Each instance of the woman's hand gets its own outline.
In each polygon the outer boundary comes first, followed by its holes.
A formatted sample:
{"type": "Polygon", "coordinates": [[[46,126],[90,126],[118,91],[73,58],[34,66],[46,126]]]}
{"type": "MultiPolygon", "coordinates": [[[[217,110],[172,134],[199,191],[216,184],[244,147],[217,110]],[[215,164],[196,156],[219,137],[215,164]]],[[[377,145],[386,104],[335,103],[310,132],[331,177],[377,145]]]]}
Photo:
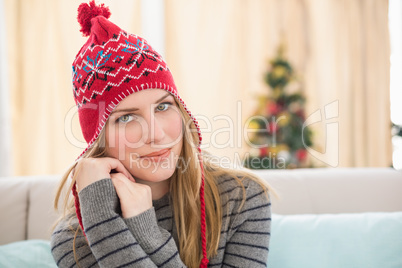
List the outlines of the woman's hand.
{"type": "Polygon", "coordinates": [[[107,178],[111,178],[112,174],[111,175],[112,170],[117,172],[126,177],[127,181],[129,179],[134,182],[134,178],[127,170],[124,166],[118,159],[107,157],[100,158],[84,158],[78,161],[76,166],[73,171],[73,176],[75,176],[76,180],[77,191],[80,192],[84,188],[89,185],[99,180],[107,178]]]}
{"type": "Polygon", "coordinates": [[[147,185],[142,184],[131,181],[122,173],[115,173],[111,175],[112,181],[116,190],[118,196],[120,200],[120,202],[123,218],[128,218],[136,216],[152,207],[152,193],[151,188],[147,185]]]}

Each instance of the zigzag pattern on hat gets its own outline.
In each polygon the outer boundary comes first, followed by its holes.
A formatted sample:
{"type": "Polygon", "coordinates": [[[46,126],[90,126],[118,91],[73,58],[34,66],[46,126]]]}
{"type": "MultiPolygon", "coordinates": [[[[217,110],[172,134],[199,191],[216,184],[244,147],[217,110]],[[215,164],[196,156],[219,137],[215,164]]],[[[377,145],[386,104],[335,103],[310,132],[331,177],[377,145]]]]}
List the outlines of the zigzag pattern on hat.
{"type": "Polygon", "coordinates": [[[162,58],[142,39],[135,35],[128,34],[123,31],[116,35],[105,43],[101,45],[88,46],[75,60],[73,66],[73,74],[74,94],[77,106],[80,107],[98,96],[103,95],[105,91],[109,91],[113,87],[118,87],[123,83],[128,82],[132,79],[139,79],[142,77],[158,71],[168,71],[168,67],[162,58]],[[132,69],[136,67],[140,68],[142,64],[145,60],[150,60],[159,63],[151,69],[146,67],[133,73],[132,69]],[[106,82],[100,90],[90,90],[93,83],[96,79],[100,79],[106,82]],[[121,55],[122,52],[130,54],[125,66],[120,64],[124,56],[121,55]],[[108,77],[115,78],[119,76],[120,72],[127,72],[118,81],[110,81],[108,77]],[[137,43],[135,44],[126,39],[120,40],[123,35],[126,38],[137,38],[137,43]],[[90,91],[90,96],[83,95],[90,91]],[[115,59],[110,62],[110,57],[115,59]],[[111,47],[116,44],[118,47],[111,47]],[[78,60],[82,60],[80,65],[78,60]]]}
{"type": "MultiPolygon", "coordinates": [[[[85,61],[85,56],[88,56],[88,53],[92,53],[97,47],[103,48],[107,47],[107,51],[102,54],[106,54],[110,52],[110,51],[118,53],[120,51],[126,52],[132,54],[135,52],[139,52],[137,59],[141,56],[142,53],[146,55],[150,54],[157,55],[157,59],[162,62],[166,65],[166,64],[157,52],[153,50],[151,51],[149,50],[149,46],[144,39],[142,41],[137,35],[131,34],[125,35],[125,31],[123,31],[116,35],[116,39],[111,39],[102,45],[98,45],[90,46],[86,49],[74,60],[73,65],[76,65],[79,69],[83,69],[82,66],[84,63],[87,64],[85,61]],[[147,45],[147,49],[142,49],[142,47],[138,47],[138,42],[137,45],[130,42],[125,39],[124,40],[126,44],[121,43],[119,38],[124,35],[127,39],[130,36],[136,39],[145,45],[147,45]],[[108,46],[109,43],[118,43],[117,47],[108,46]],[[135,51],[129,51],[130,48],[135,48],[135,51]],[[77,61],[82,60],[81,66],[77,61]],[[121,50],[122,45],[125,47],[121,50]]],[[[119,70],[130,71],[132,67],[128,68],[124,68],[123,66],[120,66],[119,70]]],[[[117,55],[116,57],[121,57],[121,55],[117,55]]],[[[115,75],[119,73],[117,72],[115,75]]]]}

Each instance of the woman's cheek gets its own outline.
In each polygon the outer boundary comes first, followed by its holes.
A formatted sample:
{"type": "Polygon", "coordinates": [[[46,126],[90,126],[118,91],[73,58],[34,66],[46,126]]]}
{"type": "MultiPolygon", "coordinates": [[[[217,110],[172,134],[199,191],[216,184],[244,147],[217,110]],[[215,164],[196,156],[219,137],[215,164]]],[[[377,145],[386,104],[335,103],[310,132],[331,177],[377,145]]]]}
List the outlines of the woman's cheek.
{"type": "Polygon", "coordinates": [[[118,132],[116,130],[109,128],[106,129],[107,133],[106,135],[107,151],[107,155],[113,157],[117,157],[118,154],[119,142],[118,132]]]}
{"type": "Polygon", "coordinates": [[[142,131],[141,127],[134,123],[130,124],[129,124],[124,128],[124,132],[122,129],[119,134],[120,143],[130,147],[133,148],[138,148],[142,146],[143,145],[142,136],[142,131]]]}
{"type": "Polygon", "coordinates": [[[171,120],[171,122],[168,127],[170,134],[169,136],[174,140],[179,140],[182,136],[183,135],[182,130],[182,121],[180,117],[179,116],[175,116],[174,120],[171,120]]]}

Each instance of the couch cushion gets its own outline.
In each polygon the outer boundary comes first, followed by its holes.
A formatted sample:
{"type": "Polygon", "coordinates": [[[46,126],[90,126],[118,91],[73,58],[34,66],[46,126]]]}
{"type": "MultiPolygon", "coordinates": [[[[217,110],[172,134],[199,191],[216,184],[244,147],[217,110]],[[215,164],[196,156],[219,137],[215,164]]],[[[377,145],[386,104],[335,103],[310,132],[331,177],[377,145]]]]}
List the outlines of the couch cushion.
{"type": "Polygon", "coordinates": [[[268,268],[341,268],[363,267],[368,268],[389,268],[402,267],[402,212],[376,212],[374,213],[340,214],[302,215],[280,215],[274,214],[272,218],[272,232],[268,262],[268,268]]]}
{"type": "Polygon", "coordinates": [[[24,241],[16,242],[1,246],[0,247],[0,267],[5,268],[25,267],[36,268],[56,268],[57,266],[52,256],[50,248],[50,242],[43,240],[28,240],[24,241]]]}

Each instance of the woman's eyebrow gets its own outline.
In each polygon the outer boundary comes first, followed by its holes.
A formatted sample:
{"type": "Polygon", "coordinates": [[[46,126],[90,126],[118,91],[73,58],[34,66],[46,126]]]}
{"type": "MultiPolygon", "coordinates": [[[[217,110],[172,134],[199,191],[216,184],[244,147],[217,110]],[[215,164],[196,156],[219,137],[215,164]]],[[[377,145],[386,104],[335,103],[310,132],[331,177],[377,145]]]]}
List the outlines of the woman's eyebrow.
{"type": "MultiPolygon", "coordinates": [[[[125,109],[120,109],[112,111],[113,112],[109,115],[111,115],[115,113],[126,112],[131,112],[139,110],[138,108],[127,108],[125,109]]],[[[172,94],[168,93],[167,94],[163,96],[154,103],[155,104],[159,103],[161,101],[172,94]]]]}

